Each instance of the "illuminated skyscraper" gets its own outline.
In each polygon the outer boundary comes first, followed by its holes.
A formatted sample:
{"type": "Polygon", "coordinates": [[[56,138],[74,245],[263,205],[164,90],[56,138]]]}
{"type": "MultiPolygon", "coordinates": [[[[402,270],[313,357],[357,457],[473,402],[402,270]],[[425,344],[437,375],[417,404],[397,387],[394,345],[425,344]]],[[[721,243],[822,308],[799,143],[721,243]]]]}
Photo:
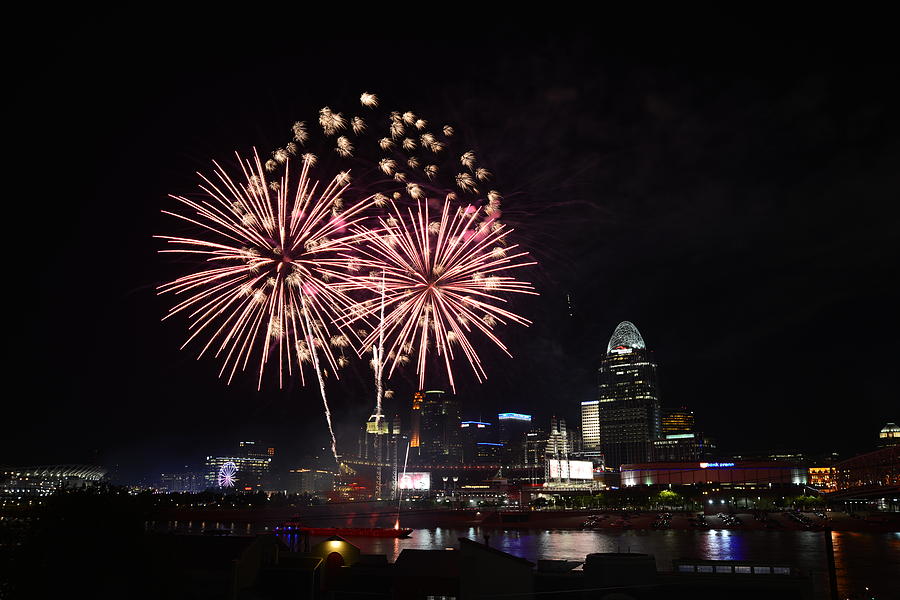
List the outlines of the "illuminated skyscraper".
{"type": "Polygon", "coordinates": [[[461,458],[460,425],[461,421],[459,401],[452,395],[440,390],[430,390],[424,392],[424,399],[421,403],[421,419],[419,435],[419,455],[423,458],[440,462],[451,463],[459,462],[461,458]]]}
{"type": "Polygon", "coordinates": [[[521,466],[526,464],[526,436],[532,427],[532,415],[516,413],[498,413],[499,441],[504,444],[502,459],[504,464],[510,466],[521,466]]]}
{"type": "Polygon", "coordinates": [[[242,491],[262,491],[266,486],[272,459],[271,457],[251,456],[207,456],[205,462],[206,476],[206,487],[213,488],[219,488],[218,481],[219,472],[225,463],[232,462],[236,468],[236,478],[235,490],[242,491]]]}
{"type": "Polygon", "coordinates": [[[275,448],[270,445],[260,441],[239,441],[238,446],[240,455],[247,457],[270,458],[275,456],[275,448]]]}
{"type": "Polygon", "coordinates": [[[358,462],[347,456],[346,462],[351,464],[355,463],[358,471],[371,472],[372,487],[374,498],[387,498],[392,497],[398,462],[399,445],[404,443],[401,434],[401,423],[398,415],[391,419],[386,416],[371,415],[360,433],[359,443],[358,462]]]}
{"type": "Polygon", "coordinates": [[[414,394],[411,411],[410,434],[410,447],[418,449],[420,445],[421,419],[421,414],[422,406],[426,394],[422,391],[418,391],[414,394]]]}
{"type": "Polygon", "coordinates": [[[680,435],[692,433],[695,431],[694,413],[685,407],[680,407],[675,409],[669,409],[665,410],[662,418],[662,435],[680,435]]]}
{"type": "Polygon", "coordinates": [[[498,457],[502,450],[503,445],[495,438],[496,432],[491,423],[480,421],[462,421],[460,425],[460,437],[462,452],[462,462],[469,465],[479,463],[495,463],[500,461],[498,457]]]}
{"type": "Polygon", "coordinates": [[[600,441],[599,400],[581,401],[581,416],[582,450],[589,451],[599,450],[600,446],[600,441]]]}
{"type": "Polygon", "coordinates": [[[600,428],[600,441],[607,465],[616,469],[623,464],[647,462],[650,442],[661,435],[660,401],[657,383],[657,369],[637,328],[631,322],[625,321],[616,326],[599,369],[599,388],[598,413],[600,428]]]}

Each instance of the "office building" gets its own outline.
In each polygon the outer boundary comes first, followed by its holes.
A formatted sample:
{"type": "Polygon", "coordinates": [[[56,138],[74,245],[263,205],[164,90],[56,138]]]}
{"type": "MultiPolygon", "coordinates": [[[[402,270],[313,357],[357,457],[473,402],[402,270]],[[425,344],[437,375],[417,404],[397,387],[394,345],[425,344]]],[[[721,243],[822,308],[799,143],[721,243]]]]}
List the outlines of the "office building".
{"type": "Polygon", "coordinates": [[[660,401],[657,382],[657,368],[637,328],[631,322],[625,321],[616,326],[599,369],[599,396],[598,401],[601,447],[608,467],[617,468],[624,463],[639,463],[648,461],[650,441],[660,438],[661,426],[660,401]]]}
{"type": "Polygon", "coordinates": [[[227,456],[207,456],[205,462],[205,487],[216,489],[220,487],[218,482],[219,474],[226,463],[232,463],[236,469],[234,476],[234,490],[247,492],[252,491],[262,491],[268,487],[272,458],[267,447],[263,450],[264,444],[241,442],[233,455],[227,456]]]}
{"type": "Polygon", "coordinates": [[[160,475],[160,489],[172,493],[198,493],[202,492],[206,489],[208,484],[204,472],[185,470],[185,471],[165,473],[160,475]]]}
{"type": "Polygon", "coordinates": [[[545,482],[550,483],[561,483],[568,478],[568,470],[564,473],[557,467],[562,463],[568,464],[570,452],[570,440],[566,425],[565,418],[558,418],[554,416],[551,419],[545,454],[545,482]],[[551,468],[555,465],[557,469],[551,468]]]}
{"type": "Polygon", "coordinates": [[[410,430],[409,434],[410,438],[409,444],[411,448],[416,449],[416,454],[420,445],[421,419],[422,406],[425,399],[425,391],[417,391],[413,396],[410,421],[410,430]]]}
{"type": "Polygon", "coordinates": [[[600,432],[599,409],[599,400],[581,401],[582,449],[586,451],[596,450],[600,450],[600,432]]]}
{"type": "Polygon", "coordinates": [[[529,484],[538,484],[544,482],[548,437],[548,433],[542,428],[534,424],[526,435],[525,448],[525,459],[526,473],[525,478],[529,484]]]}
{"type": "Polygon", "coordinates": [[[420,459],[445,464],[459,463],[462,452],[460,438],[460,403],[453,395],[440,390],[430,390],[424,392],[424,398],[421,402],[420,417],[419,446],[420,459]]]}
{"type": "MultiPolygon", "coordinates": [[[[360,477],[365,480],[375,499],[392,498],[395,492],[396,475],[400,462],[400,452],[401,439],[405,440],[401,434],[401,424],[399,415],[392,418],[382,415],[372,414],[362,428],[359,439],[359,448],[356,457],[344,457],[343,462],[355,469],[360,477]]],[[[403,455],[405,456],[406,442],[402,441],[403,455]]]]}
{"type": "Polygon", "coordinates": [[[333,491],[334,481],[334,473],[328,470],[312,468],[297,468],[293,469],[289,469],[286,479],[286,492],[289,494],[305,494],[326,497],[333,491]]]}
{"type": "Polygon", "coordinates": [[[260,441],[240,441],[238,444],[238,454],[241,456],[251,458],[271,458],[275,456],[275,447],[260,441]]]}
{"type": "Polygon", "coordinates": [[[698,461],[712,457],[715,453],[716,447],[711,439],[698,432],[667,434],[662,439],[651,440],[649,458],[651,462],[681,462],[698,461]]]}
{"type": "Polygon", "coordinates": [[[673,409],[667,409],[663,411],[661,431],[663,436],[670,435],[687,434],[695,432],[695,421],[693,412],[685,407],[681,407],[673,409]]]}
{"type": "Polygon", "coordinates": [[[460,425],[461,456],[463,464],[499,464],[505,445],[496,438],[497,433],[492,423],[481,421],[462,421],[460,425]]]}
{"type": "Polygon", "coordinates": [[[505,445],[501,455],[503,464],[511,466],[521,466],[526,464],[526,436],[532,428],[532,416],[527,414],[507,412],[498,414],[499,441],[505,445]]]}

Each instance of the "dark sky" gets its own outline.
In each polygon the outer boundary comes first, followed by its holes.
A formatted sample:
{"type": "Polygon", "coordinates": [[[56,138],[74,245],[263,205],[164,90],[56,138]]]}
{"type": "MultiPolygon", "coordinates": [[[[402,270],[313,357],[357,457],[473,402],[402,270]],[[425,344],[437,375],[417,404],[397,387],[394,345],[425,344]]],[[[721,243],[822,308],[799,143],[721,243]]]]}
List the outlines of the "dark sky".
{"type": "MultiPolygon", "coordinates": [[[[252,376],[227,387],[216,378],[217,364],[180,350],[186,322],[159,322],[169,303],[155,296],[154,287],[178,272],[151,237],[171,227],[158,211],[172,207],[165,195],[191,192],[210,159],[283,143],[291,123],[327,104],[350,106],[362,90],[376,91],[386,103],[454,122],[498,178],[520,238],[541,264],[529,273],[542,296],[515,304],[535,325],[503,334],[516,359],[483,345],[490,380],[479,387],[462,367],[458,371],[466,416],[489,416],[501,410],[576,417],[580,400],[595,398],[597,364],[618,321],[634,321],[658,360],[664,406],[687,404],[724,451],[802,448],[851,452],[868,449],[883,422],[900,419],[896,374],[898,232],[900,228],[900,70],[886,38],[876,35],[849,38],[786,28],[778,33],[721,30],[715,35],[598,32],[555,36],[459,33],[459,37],[385,41],[361,37],[317,39],[228,47],[156,33],[114,33],[102,22],[62,34],[16,68],[6,131],[12,132],[12,168],[7,171],[7,264],[12,266],[7,306],[9,369],[0,464],[101,461],[134,478],[224,450],[241,438],[271,439],[290,457],[313,451],[325,440],[322,406],[314,388],[257,392],[252,376]],[[575,298],[575,318],[567,316],[565,294],[575,298]]],[[[363,368],[329,389],[347,444],[372,406],[369,378],[363,368]]],[[[402,377],[392,385],[406,406],[413,382],[402,377]]]]}

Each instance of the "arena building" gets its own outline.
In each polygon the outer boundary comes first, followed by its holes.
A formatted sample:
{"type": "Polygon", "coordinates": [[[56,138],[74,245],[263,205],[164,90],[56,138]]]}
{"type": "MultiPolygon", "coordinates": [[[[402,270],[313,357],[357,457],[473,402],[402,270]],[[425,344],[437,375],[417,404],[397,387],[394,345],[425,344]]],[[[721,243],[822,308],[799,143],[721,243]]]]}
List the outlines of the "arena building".
{"type": "Polygon", "coordinates": [[[642,485],[686,485],[709,484],[751,485],[757,487],[788,484],[807,484],[808,472],[806,468],[781,462],[764,462],[666,462],[631,464],[622,465],[620,469],[622,487],[642,485]]]}

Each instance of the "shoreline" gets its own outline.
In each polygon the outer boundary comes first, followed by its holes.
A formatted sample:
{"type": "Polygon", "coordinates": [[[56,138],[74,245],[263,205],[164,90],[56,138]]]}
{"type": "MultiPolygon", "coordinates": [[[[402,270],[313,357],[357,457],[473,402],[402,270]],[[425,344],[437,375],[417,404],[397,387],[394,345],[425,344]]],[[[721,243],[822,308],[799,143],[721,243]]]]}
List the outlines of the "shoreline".
{"type": "Polygon", "coordinates": [[[470,510],[422,509],[398,512],[387,507],[372,511],[346,511],[347,505],[321,505],[313,508],[243,509],[174,509],[160,512],[152,517],[153,521],[204,521],[253,523],[270,527],[297,516],[312,525],[330,527],[392,527],[399,516],[402,526],[420,529],[474,527],[485,529],[524,530],[546,530],[651,531],[670,530],[689,531],[720,530],[743,531],[832,531],[867,533],[883,533],[900,532],[900,514],[886,513],[870,518],[854,517],[842,512],[827,512],[825,520],[811,512],[791,513],[782,511],[756,515],[745,512],[732,513],[724,518],[714,514],[706,514],[701,521],[697,519],[699,512],[573,510],[569,511],[499,511],[495,509],[470,510]],[[667,519],[659,519],[664,514],[672,515],[667,519]],[[736,516],[739,521],[732,521],[727,517],[736,516]]]}

